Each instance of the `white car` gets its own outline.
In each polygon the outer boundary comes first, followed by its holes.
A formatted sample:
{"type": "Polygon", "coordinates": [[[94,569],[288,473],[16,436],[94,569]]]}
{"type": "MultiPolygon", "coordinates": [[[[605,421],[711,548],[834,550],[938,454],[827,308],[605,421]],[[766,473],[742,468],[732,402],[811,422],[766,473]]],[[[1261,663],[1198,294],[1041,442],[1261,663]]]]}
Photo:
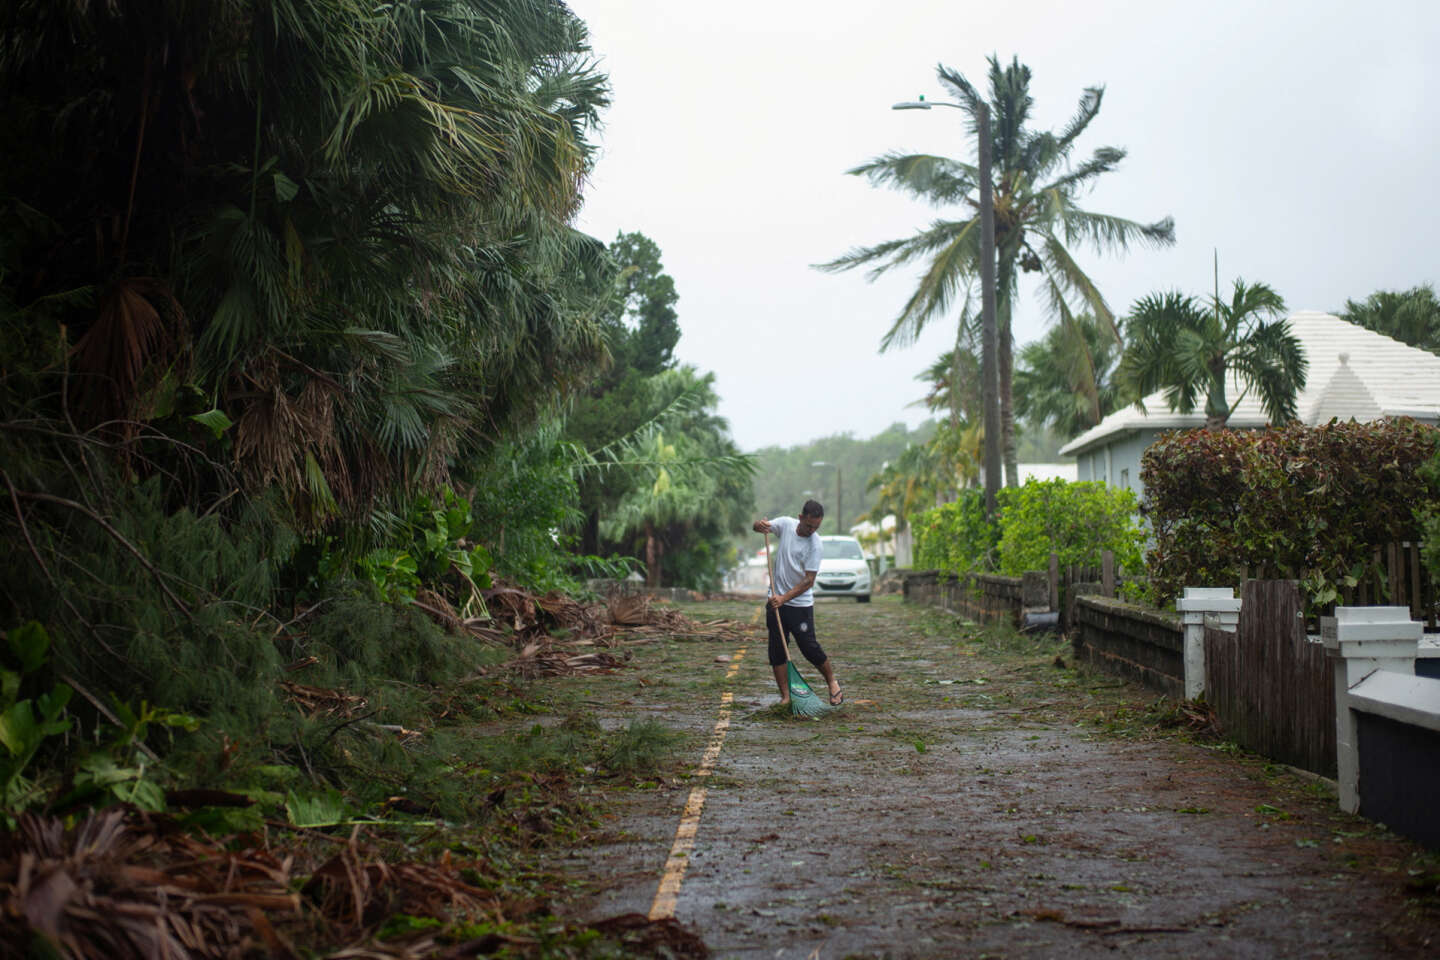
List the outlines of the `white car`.
{"type": "Polygon", "coordinates": [[[855,537],[835,535],[821,537],[823,553],[821,564],[812,590],[815,596],[855,597],[859,603],[868,603],[871,599],[871,573],[861,546],[855,537]]]}

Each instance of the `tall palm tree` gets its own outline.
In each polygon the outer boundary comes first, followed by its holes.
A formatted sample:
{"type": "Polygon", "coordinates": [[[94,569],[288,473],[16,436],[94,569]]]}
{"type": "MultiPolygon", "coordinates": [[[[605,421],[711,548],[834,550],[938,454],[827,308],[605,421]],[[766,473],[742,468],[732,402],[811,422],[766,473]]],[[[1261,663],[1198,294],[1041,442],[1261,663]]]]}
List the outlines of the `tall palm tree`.
{"type": "Polygon", "coordinates": [[[1124,324],[1128,345],[1120,363],[1119,378],[1134,393],[1136,405],[1142,409],[1144,396],[1161,389],[1171,410],[1189,414],[1203,395],[1207,429],[1222,429],[1244,393],[1231,404],[1227,396],[1226,377],[1232,371],[1246,392],[1254,388],[1271,423],[1283,423],[1296,417],[1296,396],[1306,383],[1308,363],[1283,314],[1286,305],[1278,293],[1263,283],[1248,285],[1237,278],[1229,302],[1216,295],[1207,304],[1176,292],[1149,295],[1136,302],[1124,324]]]}
{"type": "Polygon", "coordinates": [[[1088,313],[1077,314],[1072,324],[1052,327],[1043,338],[1022,348],[1014,381],[1016,415],[1038,427],[1050,426],[1066,437],[1072,437],[1095,425],[1105,416],[1128,403],[1130,398],[1116,378],[1116,369],[1122,352],[1111,335],[1088,313]]]}
{"type": "MultiPolygon", "coordinates": [[[[1058,133],[1030,130],[1027,125],[1033,100],[1028,89],[1032,71],[1014,59],[1005,67],[993,56],[989,58],[989,111],[995,188],[996,299],[1002,432],[1007,485],[1018,485],[1014,435],[1012,318],[1021,273],[1038,273],[1039,289],[1053,317],[1070,326],[1078,309],[1089,309],[1119,342],[1119,332],[1107,302],[1073,255],[1074,245],[1087,243],[1098,252],[1124,250],[1134,243],[1162,246],[1175,242],[1171,217],[1147,224],[1081,209],[1078,198],[1102,175],[1116,169],[1127,153],[1121,148],[1099,147],[1089,159],[1071,164],[1075,143],[1100,111],[1104,88],[1086,88],[1074,116],[1058,133]]],[[[918,286],[881,340],[881,350],[911,344],[930,321],[959,304],[959,324],[968,328],[978,322],[980,262],[979,171],[972,163],[934,155],[891,152],[847,172],[896,189],[940,207],[960,206],[960,219],[939,219],[913,236],[853,250],[818,267],[831,273],[868,265],[870,279],[917,261],[927,263],[918,286]]],[[[975,119],[984,101],[965,76],[941,64],[937,69],[940,82],[975,119]]]]}

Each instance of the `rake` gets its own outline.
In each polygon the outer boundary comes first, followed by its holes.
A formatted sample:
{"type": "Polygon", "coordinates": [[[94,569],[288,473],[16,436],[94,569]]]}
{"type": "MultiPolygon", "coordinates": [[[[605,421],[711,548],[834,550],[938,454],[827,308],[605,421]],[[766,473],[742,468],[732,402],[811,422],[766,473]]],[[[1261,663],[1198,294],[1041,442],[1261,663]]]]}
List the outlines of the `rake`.
{"type": "Polygon", "coordinates": [[[792,715],[809,718],[817,717],[827,713],[836,708],[815,694],[799,672],[792,661],[787,660],[788,678],[791,700],[792,715]]]}
{"type": "MultiPolygon", "coordinates": [[[[816,695],[795,666],[788,658],[788,640],[786,644],[787,660],[787,679],[790,695],[792,715],[807,718],[819,717],[835,708],[816,695]]],[[[765,543],[767,566],[767,576],[769,583],[769,595],[774,595],[773,576],[768,540],[768,534],[765,534],[765,543]]],[[[778,609],[776,615],[778,621],[778,609]]]]}

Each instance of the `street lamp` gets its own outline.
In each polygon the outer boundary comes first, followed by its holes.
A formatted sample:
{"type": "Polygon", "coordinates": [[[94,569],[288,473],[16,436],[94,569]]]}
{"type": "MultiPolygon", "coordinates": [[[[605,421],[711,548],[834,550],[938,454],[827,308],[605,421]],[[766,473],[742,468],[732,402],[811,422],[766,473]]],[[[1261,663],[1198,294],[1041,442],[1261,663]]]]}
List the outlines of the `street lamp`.
{"type": "Polygon", "coordinates": [[[961,104],[945,101],[926,101],[922,94],[917,101],[901,101],[892,105],[892,110],[928,110],[933,106],[941,106],[959,109],[965,109],[961,104]]]}
{"type": "Polygon", "coordinates": [[[841,468],[837,465],[822,461],[812,462],[812,467],[819,468],[823,467],[836,469],[837,478],[836,519],[837,532],[843,532],[842,516],[843,512],[843,496],[842,473],[841,468]]]}
{"type": "MultiPolygon", "coordinates": [[[[984,444],[985,504],[987,518],[993,521],[996,516],[1001,467],[998,356],[998,334],[996,317],[994,216],[989,111],[987,103],[978,102],[973,109],[978,137],[981,234],[982,340],[982,385],[984,444]]],[[[894,110],[928,109],[937,105],[966,110],[965,105],[944,101],[925,101],[923,95],[916,101],[902,101],[891,106],[894,110]]],[[[956,359],[958,364],[958,342],[956,359]]]]}

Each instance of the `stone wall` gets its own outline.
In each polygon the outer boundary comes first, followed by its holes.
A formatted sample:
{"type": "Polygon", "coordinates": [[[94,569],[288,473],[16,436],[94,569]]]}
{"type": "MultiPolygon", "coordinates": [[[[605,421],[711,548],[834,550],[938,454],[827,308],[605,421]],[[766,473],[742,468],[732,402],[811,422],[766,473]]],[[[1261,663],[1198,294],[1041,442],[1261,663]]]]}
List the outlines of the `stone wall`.
{"type": "Polygon", "coordinates": [[[1019,627],[1025,608],[1044,607],[1046,584],[1043,574],[1028,574],[1023,577],[1011,577],[991,574],[971,574],[954,577],[932,570],[906,573],[903,582],[903,592],[906,602],[936,606],[979,623],[1006,623],[1019,627]]]}
{"type": "Polygon", "coordinates": [[[1125,677],[1179,699],[1183,697],[1184,687],[1183,629],[1178,615],[1164,613],[1116,599],[1092,595],[1076,597],[1071,635],[1076,658],[1102,670],[1125,677]]]}

